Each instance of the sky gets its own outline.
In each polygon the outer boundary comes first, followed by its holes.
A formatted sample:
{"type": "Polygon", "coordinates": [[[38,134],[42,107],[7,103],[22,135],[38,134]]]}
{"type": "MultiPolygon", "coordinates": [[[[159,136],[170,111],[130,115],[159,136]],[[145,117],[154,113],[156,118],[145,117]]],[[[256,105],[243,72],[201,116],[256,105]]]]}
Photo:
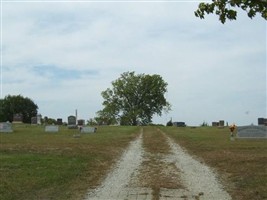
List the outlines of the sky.
{"type": "Polygon", "coordinates": [[[224,120],[230,124],[244,125],[257,124],[258,117],[266,117],[266,45],[266,22],[259,15],[252,19],[248,18],[244,12],[239,12],[236,21],[228,21],[223,25],[216,15],[209,15],[203,20],[195,17],[194,13],[200,1],[68,1],[22,1],[2,0],[1,5],[1,99],[8,95],[20,95],[30,98],[38,105],[40,114],[56,119],[61,118],[66,122],[69,115],[74,115],[77,108],[78,118],[87,120],[96,116],[96,112],[103,109],[101,92],[112,86],[111,82],[119,78],[122,73],[133,70],[137,74],[159,74],[168,85],[165,97],[172,106],[172,110],[159,116],[153,116],[153,123],[160,124],[166,124],[169,120],[185,122],[188,126],[196,126],[206,122],[210,124],[214,121],[224,120]]]}

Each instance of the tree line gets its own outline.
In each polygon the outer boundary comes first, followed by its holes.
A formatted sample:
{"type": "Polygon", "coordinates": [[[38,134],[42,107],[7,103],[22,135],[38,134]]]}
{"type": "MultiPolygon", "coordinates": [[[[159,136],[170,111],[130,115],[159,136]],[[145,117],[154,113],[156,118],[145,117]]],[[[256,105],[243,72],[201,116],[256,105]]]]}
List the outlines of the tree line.
{"type": "MultiPolygon", "coordinates": [[[[162,115],[163,111],[168,112],[170,109],[170,104],[166,99],[164,95],[167,91],[167,84],[160,75],[136,74],[133,72],[125,72],[117,79],[111,83],[112,87],[107,89],[101,93],[104,100],[102,104],[104,108],[96,113],[96,117],[88,121],[89,125],[95,123],[101,125],[103,124],[108,125],[116,124],[121,125],[147,125],[152,123],[153,114],[162,115]]],[[[4,99],[0,99],[0,121],[7,121],[12,122],[14,114],[21,114],[23,118],[23,123],[31,123],[31,118],[37,116],[38,105],[33,102],[30,98],[19,95],[7,95],[4,99]]]]}
{"type": "Polygon", "coordinates": [[[31,123],[31,118],[36,116],[37,114],[38,108],[37,104],[35,104],[33,100],[27,97],[23,97],[22,95],[7,95],[4,99],[0,99],[0,120],[1,122],[5,122],[7,121],[12,122],[15,114],[21,114],[23,123],[31,123]]]}

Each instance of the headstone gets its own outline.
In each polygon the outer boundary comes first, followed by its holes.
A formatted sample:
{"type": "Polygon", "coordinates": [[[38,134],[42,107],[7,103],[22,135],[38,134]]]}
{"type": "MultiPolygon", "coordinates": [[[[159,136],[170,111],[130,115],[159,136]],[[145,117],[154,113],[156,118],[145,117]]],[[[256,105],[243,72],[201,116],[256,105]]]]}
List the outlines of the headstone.
{"type": "Polygon", "coordinates": [[[81,132],[84,133],[95,133],[97,129],[98,128],[86,126],[84,127],[82,127],[81,132]]]}
{"type": "Polygon", "coordinates": [[[17,113],[13,115],[13,123],[22,123],[23,121],[23,114],[19,113],[17,113]]]}
{"type": "Polygon", "coordinates": [[[85,120],[81,119],[79,119],[78,122],[78,126],[84,126],[85,124],[85,120]]]}
{"type": "Polygon", "coordinates": [[[224,120],[220,120],[219,122],[219,126],[222,127],[224,127],[224,120]]]}
{"type": "Polygon", "coordinates": [[[237,138],[252,139],[267,139],[267,127],[265,126],[257,126],[251,125],[249,126],[243,126],[237,127],[237,138]]]}
{"type": "Polygon", "coordinates": [[[173,126],[181,127],[185,127],[186,126],[185,122],[173,122],[173,126]]]}
{"type": "Polygon", "coordinates": [[[258,118],[258,125],[263,125],[267,126],[267,118],[258,118]]]}
{"type": "Polygon", "coordinates": [[[63,123],[63,122],[62,118],[58,118],[57,121],[57,125],[62,125],[63,123]]]}
{"type": "Polygon", "coordinates": [[[219,126],[219,122],[212,122],[212,126],[215,127],[219,126]]]}
{"type": "Polygon", "coordinates": [[[37,117],[31,117],[31,124],[33,125],[37,125],[37,117]]]}
{"type": "Polygon", "coordinates": [[[12,128],[12,124],[8,122],[1,122],[0,125],[0,132],[7,133],[13,132],[12,128]]]}
{"type": "Polygon", "coordinates": [[[40,125],[43,123],[41,122],[42,120],[42,115],[40,114],[38,114],[37,117],[37,124],[40,125]]]}
{"type": "Polygon", "coordinates": [[[76,121],[76,117],[74,116],[69,116],[68,119],[68,128],[71,129],[76,129],[77,128],[76,121]]]}
{"type": "Polygon", "coordinates": [[[59,126],[55,125],[48,125],[46,126],[45,127],[45,132],[58,132],[59,130],[59,126]]]}

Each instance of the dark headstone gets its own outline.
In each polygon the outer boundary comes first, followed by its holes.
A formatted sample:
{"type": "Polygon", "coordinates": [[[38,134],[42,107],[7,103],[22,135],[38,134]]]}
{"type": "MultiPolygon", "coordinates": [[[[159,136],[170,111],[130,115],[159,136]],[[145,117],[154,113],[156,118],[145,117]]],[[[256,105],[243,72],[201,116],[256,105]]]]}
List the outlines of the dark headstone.
{"type": "Polygon", "coordinates": [[[8,122],[1,122],[0,125],[0,132],[7,133],[13,132],[12,128],[12,124],[8,122]]]}
{"type": "Polygon", "coordinates": [[[63,123],[63,122],[62,118],[58,118],[57,121],[57,125],[62,125],[63,123]]]}
{"type": "Polygon", "coordinates": [[[224,120],[220,120],[219,122],[219,126],[222,127],[224,127],[224,120]]]}
{"type": "Polygon", "coordinates": [[[85,124],[85,120],[81,119],[79,120],[78,121],[78,126],[84,126],[85,124]]]}
{"type": "Polygon", "coordinates": [[[173,126],[181,127],[185,127],[186,126],[185,122],[173,122],[173,126]]]}
{"type": "Polygon", "coordinates": [[[267,123],[267,118],[258,118],[258,125],[265,125],[266,127],[267,123]]]}
{"type": "Polygon", "coordinates": [[[237,128],[237,138],[252,139],[267,139],[267,127],[265,126],[256,126],[252,125],[250,126],[241,126],[237,128]]]}
{"type": "Polygon", "coordinates": [[[215,127],[219,126],[219,122],[212,122],[212,126],[215,127]]]}
{"type": "Polygon", "coordinates": [[[71,129],[76,129],[77,128],[76,121],[76,117],[74,116],[69,116],[68,119],[68,128],[71,129]]]}

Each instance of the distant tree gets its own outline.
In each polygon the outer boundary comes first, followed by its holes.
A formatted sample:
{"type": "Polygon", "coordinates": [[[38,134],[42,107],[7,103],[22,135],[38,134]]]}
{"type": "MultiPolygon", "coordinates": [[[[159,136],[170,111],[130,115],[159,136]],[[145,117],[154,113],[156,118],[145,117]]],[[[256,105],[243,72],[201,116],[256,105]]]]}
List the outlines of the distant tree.
{"type": "Polygon", "coordinates": [[[139,124],[146,125],[152,122],[152,116],[155,114],[161,115],[163,110],[167,112],[170,110],[170,105],[165,98],[164,95],[167,91],[167,83],[163,80],[161,76],[155,75],[135,74],[135,72],[126,72],[120,75],[122,76],[116,80],[112,82],[112,89],[109,88],[102,92],[102,96],[104,99],[103,106],[105,108],[97,113],[99,119],[103,120],[108,124],[113,124],[118,123],[122,125],[137,125],[139,124]]]}
{"type": "Polygon", "coordinates": [[[171,120],[167,122],[166,126],[173,126],[173,124],[172,120],[171,120]]]}
{"type": "Polygon", "coordinates": [[[207,122],[203,121],[203,122],[200,126],[204,127],[208,127],[209,125],[207,122]]]}
{"type": "Polygon", "coordinates": [[[58,123],[57,122],[57,120],[52,118],[50,118],[46,116],[45,116],[42,123],[47,124],[51,124],[49,125],[54,124],[58,123]]]}
{"type": "Polygon", "coordinates": [[[12,122],[14,114],[20,113],[23,117],[23,122],[26,123],[31,123],[31,117],[33,117],[37,115],[38,106],[29,98],[28,97],[24,97],[20,95],[9,95],[5,97],[6,98],[0,100],[0,107],[1,105],[0,114],[0,121],[8,121],[12,122]]]}
{"type": "Polygon", "coordinates": [[[102,110],[101,110],[96,113],[97,117],[94,118],[98,125],[108,125],[117,124],[117,121],[115,115],[113,113],[114,111],[110,109],[112,108],[106,107],[102,110]]]}
{"type": "Polygon", "coordinates": [[[88,121],[87,119],[87,125],[92,126],[93,126],[98,124],[96,120],[92,118],[91,117],[88,121]]]}
{"type": "Polygon", "coordinates": [[[197,10],[195,12],[195,16],[201,18],[199,19],[204,19],[205,14],[215,13],[215,14],[219,16],[219,20],[223,23],[225,23],[226,19],[231,20],[236,20],[238,10],[237,12],[236,8],[240,8],[246,12],[247,12],[248,17],[252,18],[256,16],[257,12],[258,13],[266,20],[267,20],[267,0],[212,0],[212,3],[200,3],[197,10]]]}

